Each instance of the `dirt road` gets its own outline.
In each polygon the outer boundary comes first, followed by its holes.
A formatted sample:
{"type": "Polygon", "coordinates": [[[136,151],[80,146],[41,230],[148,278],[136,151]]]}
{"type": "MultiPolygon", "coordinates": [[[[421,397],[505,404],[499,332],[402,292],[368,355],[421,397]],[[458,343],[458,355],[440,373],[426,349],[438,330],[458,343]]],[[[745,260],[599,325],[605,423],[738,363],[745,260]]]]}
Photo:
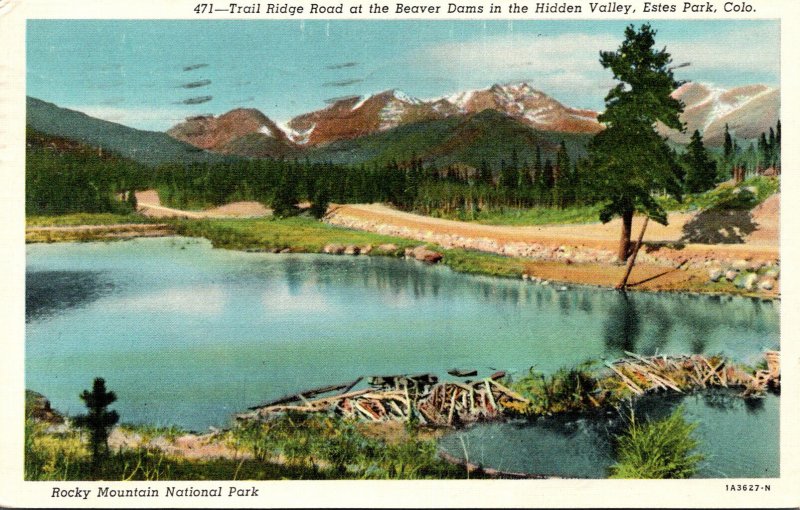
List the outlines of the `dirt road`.
{"type": "MultiPolygon", "coordinates": [[[[608,223],[535,226],[494,226],[432,218],[404,212],[379,204],[337,205],[330,211],[326,220],[331,224],[436,243],[448,248],[459,247],[516,256],[534,256],[555,250],[568,255],[542,257],[546,260],[569,259],[574,262],[611,262],[617,249],[621,227],[619,218],[608,223]]],[[[669,215],[669,223],[666,227],[650,221],[645,236],[645,261],[670,263],[687,259],[698,262],[710,259],[750,259],[777,260],[779,256],[777,218],[779,199],[777,194],[752,212],[738,211],[711,214],[705,213],[674,213],[669,215]]],[[[636,236],[639,232],[643,218],[639,217],[634,220],[633,231],[636,236]]]]}

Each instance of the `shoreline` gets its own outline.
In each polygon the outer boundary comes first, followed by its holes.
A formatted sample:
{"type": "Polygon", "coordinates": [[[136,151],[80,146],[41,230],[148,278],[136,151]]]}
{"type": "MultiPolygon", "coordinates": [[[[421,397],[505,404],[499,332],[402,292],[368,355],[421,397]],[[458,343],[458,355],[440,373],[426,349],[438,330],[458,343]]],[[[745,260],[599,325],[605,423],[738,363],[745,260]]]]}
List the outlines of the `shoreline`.
{"type": "MultiPolygon", "coordinates": [[[[611,290],[624,272],[625,266],[595,261],[572,261],[579,250],[563,245],[547,251],[554,257],[536,259],[451,246],[447,248],[435,242],[427,242],[416,239],[296,218],[287,220],[220,219],[180,220],[158,223],[126,223],[98,225],[26,226],[26,244],[65,242],[113,241],[143,237],[165,237],[178,235],[208,239],[214,247],[244,251],[275,253],[324,253],[346,256],[360,255],[402,257],[411,255],[405,251],[423,246],[440,255],[440,262],[456,272],[524,280],[544,285],[580,285],[611,290]],[[314,239],[306,242],[289,231],[296,225],[309,230],[314,239]],[[390,247],[381,250],[375,247],[390,247]]],[[[695,267],[685,264],[681,267],[669,266],[645,260],[634,267],[628,290],[638,292],[662,292],[717,296],[739,296],[765,300],[781,300],[779,282],[774,289],[749,291],[735,286],[732,281],[709,282],[708,272],[713,263],[695,267]]]]}

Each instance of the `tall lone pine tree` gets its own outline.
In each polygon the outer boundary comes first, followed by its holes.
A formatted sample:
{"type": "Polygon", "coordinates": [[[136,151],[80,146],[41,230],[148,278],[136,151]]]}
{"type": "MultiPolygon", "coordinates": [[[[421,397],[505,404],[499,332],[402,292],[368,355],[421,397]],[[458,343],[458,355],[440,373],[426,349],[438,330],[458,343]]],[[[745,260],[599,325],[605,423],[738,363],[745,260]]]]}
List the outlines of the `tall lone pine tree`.
{"type": "Polygon", "coordinates": [[[681,195],[680,169],[674,153],[654,128],[657,120],[668,127],[681,131],[685,129],[679,118],[684,105],[670,95],[681,83],[675,80],[670,68],[671,56],[665,49],[659,50],[654,49],[656,31],[647,23],[637,31],[632,24],[626,28],[624,40],[617,51],[600,51],[600,62],[620,83],[610,90],[605,99],[607,109],[597,119],[607,127],[593,138],[589,148],[597,197],[605,203],[600,213],[600,220],[605,223],[617,215],[622,217],[622,229],[617,258],[623,262],[630,254],[632,221],[635,212],[639,211],[661,224],[667,224],[667,215],[651,194],[657,190],[663,190],[680,199],[681,195]]]}

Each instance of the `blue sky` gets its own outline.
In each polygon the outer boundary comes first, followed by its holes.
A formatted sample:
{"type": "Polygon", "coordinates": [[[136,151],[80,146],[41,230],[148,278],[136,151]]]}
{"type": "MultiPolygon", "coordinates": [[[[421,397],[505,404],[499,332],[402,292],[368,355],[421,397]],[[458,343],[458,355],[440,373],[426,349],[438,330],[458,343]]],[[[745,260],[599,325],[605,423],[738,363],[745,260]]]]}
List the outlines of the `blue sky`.
{"type": "MultiPolygon", "coordinates": [[[[260,20],[256,21],[124,20],[30,20],[27,29],[27,94],[99,117],[142,129],[164,130],[191,115],[223,113],[235,107],[254,107],[280,123],[302,113],[323,107],[326,99],[351,95],[364,95],[395,88],[423,100],[473,88],[483,88],[498,82],[524,81],[571,106],[603,110],[603,97],[613,83],[610,74],[598,64],[598,51],[617,49],[628,21],[452,21],[260,20]],[[211,96],[211,101],[185,105],[187,99],[211,96]]],[[[676,71],[677,78],[728,87],[753,83],[779,86],[779,21],[681,21],[653,21],[658,46],[666,46],[676,64],[690,61],[691,65],[676,71]]]]}

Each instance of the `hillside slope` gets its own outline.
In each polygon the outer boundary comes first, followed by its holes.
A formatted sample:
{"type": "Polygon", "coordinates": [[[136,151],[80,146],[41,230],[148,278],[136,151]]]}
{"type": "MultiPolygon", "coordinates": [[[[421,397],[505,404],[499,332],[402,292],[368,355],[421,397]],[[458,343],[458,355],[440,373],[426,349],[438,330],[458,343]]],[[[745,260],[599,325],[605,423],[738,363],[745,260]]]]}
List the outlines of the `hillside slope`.
{"type": "Polygon", "coordinates": [[[139,130],[115,123],[94,118],[80,112],[68,109],[28,96],[26,117],[27,125],[35,130],[45,134],[77,141],[87,145],[115,152],[119,155],[147,165],[155,165],[172,162],[212,162],[224,160],[224,156],[203,150],[175,139],[165,133],[139,130]]]}

